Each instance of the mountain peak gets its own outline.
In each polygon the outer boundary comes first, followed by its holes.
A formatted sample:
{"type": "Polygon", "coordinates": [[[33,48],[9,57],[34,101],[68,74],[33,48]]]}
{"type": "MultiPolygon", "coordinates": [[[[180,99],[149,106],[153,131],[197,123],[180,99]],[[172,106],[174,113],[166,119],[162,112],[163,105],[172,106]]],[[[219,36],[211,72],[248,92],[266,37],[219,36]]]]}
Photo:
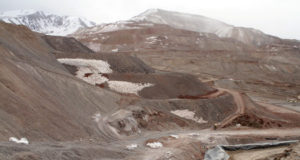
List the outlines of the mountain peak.
{"type": "Polygon", "coordinates": [[[0,19],[7,23],[11,23],[21,25],[19,24],[24,25],[28,27],[32,30],[38,32],[50,35],[57,35],[64,36],[70,34],[74,32],[80,28],[95,26],[97,24],[84,18],[77,17],[73,16],[62,16],[53,14],[48,12],[33,10],[34,9],[30,9],[28,10],[20,10],[8,11],[0,13],[0,19]]]}
{"type": "Polygon", "coordinates": [[[262,33],[261,31],[254,29],[242,27],[236,27],[215,19],[206,17],[205,16],[179,12],[160,9],[149,9],[139,15],[132,18],[131,20],[136,21],[146,21],[158,24],[163,24],[168,25],[174,28],[187,30],[197,32],[211,33],[215,34],[220,37],[228,38],[232,38],[245,43],[248,44],[258,45],[259,46],[263,44],[267,41],[271,41],[273,38],[262,33]]]}
{"type": "Polygon", "coordinates": [[[2,12],[0,12],[0,16],[1,18],[6,17],[17,17],[24,16],[36,13],[37,12],[41,12],[43,11],[39,11],[32,9],[23,9],[21,10],[14,10],[2,12]]]}
{"type": "Polygon", "coordinates": [[[149,9],[136,16],[132,18],[132,20],[137,21],[141,21],[146,20],[147,17],[151,15],[156,14],[160,11],[163,11],[160,9],[156,8],[152,8],[150,9],[149,9]]]}
{"type": "Polygon", "coordinates": [[[171,26],[177,28],[188,30],[200,32],[214,33],[221,37],[225,37],[225,33],[222,33],[219,31],[228,30],[234,27],[233,26],[217,20],[210,18],[204,16],[178,12],[159,9],[149,9],[137,16],[132,18],[132,20],[137,21],[149,21],[154,23],[170,25],[171,26]]]}

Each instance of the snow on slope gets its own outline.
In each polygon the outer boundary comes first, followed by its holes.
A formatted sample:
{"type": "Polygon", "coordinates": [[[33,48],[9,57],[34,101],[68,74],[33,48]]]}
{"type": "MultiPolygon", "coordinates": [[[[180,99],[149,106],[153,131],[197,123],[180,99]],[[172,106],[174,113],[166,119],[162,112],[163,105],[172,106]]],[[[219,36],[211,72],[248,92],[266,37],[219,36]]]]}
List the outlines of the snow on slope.
{"type": "Polygon", "coordinates": [[[138,92],[144,89],[144,88],[153,86],[153,84],[149,83],[135,83],[123,81],[108,81],[109,88],[120,93],[129,93],[138,95],[138,92]]]}
{"type": "Polygon", "coordinates": [[[198,123],[207,123],[207,121],[203,120],[203,118],[202,117],[198,118],[195,116],[195,113],[186,109],[182,110],[177,110],[171,111],[171,113],[183,118],[189,119],[194,121],[198,123]]]}
{"type": "Polygon", "coordinates": [[[4,21],[4,22],[16,24],[21,25],[19,24],[24,25],[28,27],[32,30],[38,32],[50,35],[57,35],[64,36],[72,33],[81,28],[91,27],[96,25],[95,23],[82,18],[71,16],[60,16],[45,12],[41,11],[29,10],[17,10],[15,11],[9,11],[0,13],[0,19],[4,21]]]}
{"type": "Polygon", "coordinates": [[[9,141],[14,142],[20,144],[27,144],[28,146],[29,142],[26,137],[25,139],[24,137],[19,139],[15,137],[11,137],[10,136],[9,141]]]}
{"type": "Polygon", "coordinates": [[[138,29],[144,26],[150,25],[152,25],[148,23],[138,24],[134,24],[134,22],[132,21],[120,21],[113,23],[101,24],[93,27],[85,28],[79,30],[72,36],[76,37],[78,35],[85,35],[98,34],[108,32],[112,32],[114,31],[123,30],[138,29]]]}
{"type": "Polygon", "coordinates": [[[212,33],[218,35],[219,37],[232,38],[248,44],[252,44],[258,46],[263,44],[268,43],[274,40],[274,37],[267,35],[260,31],[252,28],[236,27],[217,20],[206,17],[200,15],[196,15],[184,13],[169,11],[158,9],[150,9],[130,20],[139,22],[142,21],[146,21],[161,24],[165,24],[175,28],[183,29],[192,31],[201,32],[212,33]]]}
{"type": "Polygon", "coordinates": [[[160,142],[150,142],[145,145],[151,148],[154,149],[155,149],[163,147],[163,144],[160,142]]]}
{"type": "MultiPolygon", "coordinates": [[[[59,58],[61,59],[57,59],[60,63],[77,67],[76,77],[83,80],[84,81],[93,85],[99,85],[104,83],[107,82],[110,89],[120,93],[127,93],[134,94],[138,95],[138,92],[144,89],[144,88],[153,86],[155,84],[145,83],[135,83],[123,81],[110,81],[107,77],[103,76],[103,73],[112,73],[113,71],[110,67],[109,63],[105,61],[101,60],[89,59],[82,59],[76,58],[78,59],[66,58],[59,58]]],[[[96,120],[99,118],[95,118],[96,120]]]]}
{"type": "Polygon", "coordinates": [[[83,80],[88,83],[95,85],[97,84],[101,84],[109,80],[101,74],[106,73],[112,73],[112,71],[109,64],[105,61],[100,60],[82,59],[74,59],[66,58],[62,58],[57,60],[60,61],[58,62],[65,64],[78,67],[78,71],[76,73],[76,77],[77,77],[83,80]]]}

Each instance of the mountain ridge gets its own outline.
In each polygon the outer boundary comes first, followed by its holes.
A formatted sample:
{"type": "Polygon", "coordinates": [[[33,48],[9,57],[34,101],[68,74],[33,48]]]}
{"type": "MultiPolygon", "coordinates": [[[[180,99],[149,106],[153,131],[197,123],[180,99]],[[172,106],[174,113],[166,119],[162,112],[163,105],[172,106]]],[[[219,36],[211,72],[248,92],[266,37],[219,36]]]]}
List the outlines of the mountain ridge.
{"type": "Polygon", "coordinates": [[[200,15],[185,13],[175,11],[171,11],[160,9],[149,9],[144,12],[130,19],[136,21],[147,21],[160,24],[166,24],[171,26],[175,28],[182,29],[199,32],[213,33],[223,38],[232,38],[240,41],[245,43],[257,46],[261,46],[277,40],[278,38],[274,36],[266,34],[259,30],[253,28],[243,27],[239,27],[232,25],[226,23],[221,21],[204,16],[200,15]]]}
{"type": "Polygon", "coordinates": [[[84,28],[94,26],[97,24],[84,18],[83,18],[72,16],[62,16],[50,13],[50,12],[39,11],[30,9],[31,10],[19,10],[3,12],[0,13],[0,20],[2,20],[7,23],[11,23],[19,25],[24,25],[28,27],[32,30],[38,32],[49,35],[53,35],[64,36],[74,32],[80,28],[84,28]]]}

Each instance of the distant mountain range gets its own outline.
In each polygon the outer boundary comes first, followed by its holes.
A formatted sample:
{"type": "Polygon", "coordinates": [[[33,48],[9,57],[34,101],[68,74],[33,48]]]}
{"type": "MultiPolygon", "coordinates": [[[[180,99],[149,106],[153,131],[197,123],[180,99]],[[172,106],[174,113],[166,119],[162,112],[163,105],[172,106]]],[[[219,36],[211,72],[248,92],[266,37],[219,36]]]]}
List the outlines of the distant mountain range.
{"type": "Polygon", "coordinates": [[[9,11],[0,13],[0,19],[7,23],[20,24],[24,25],[28,27],[32,30],[38,32],[50,35],[57,35],[64,36],[74,32],[80,28],[91,27],[96,25],[97,24],[93,22],[86,19],[72,16],[61,16],[54,14],[41,11],[31,10],[16,10],[14,11],[9,11]]]}
{"type": "Polygon", "coordinates": [[[152,24],[157,24],[166,25],[176,29],[179,29],[196,32],[213,34],[221,38],[230,38],[244,43],[245,44],[258,47],[276,43],[280,43],[281,39],[277,37],[266,34],[256,29],[243,27],[238,27],[213,19],[203,16],[164,10],[160,9],[150,9],[128,20],[105,24],[101,24],[97,25],[93,22],[86,19],[72,16],[61,16],[41,11],[31,10],[19,10],[0,13],[0,17],[4,22],[16,24],[21,24],[29,27],[31,30],[49,35],[58,35],[63,36],[70,35],[79,38],[94,36],[96,34],[132,29],[144,28],[152,24]]]}

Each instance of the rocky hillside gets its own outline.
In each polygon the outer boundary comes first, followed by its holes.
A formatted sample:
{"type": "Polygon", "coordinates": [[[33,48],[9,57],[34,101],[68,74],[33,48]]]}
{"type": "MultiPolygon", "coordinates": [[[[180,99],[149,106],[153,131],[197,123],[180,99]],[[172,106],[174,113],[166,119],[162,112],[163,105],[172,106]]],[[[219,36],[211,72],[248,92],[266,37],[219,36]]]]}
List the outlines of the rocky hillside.
{"type": "Polygon", "coordinates": [[[24,25],[28,27],[32,30],[38,32],[50,35],[67,35],[74,32],[80,28],[84,28],[89,27],[96,25],[94,22],[82,18],[71,16],[61,16],[41,11],[29,10],[17,10],[15,11],[9,11],[0,13],[0,20],[3,20],[4,22],[24,25]]]}
{"type": "Polygon", "coordinates": [[[204,51],[223,51],[223,50],[235,52],[245,50],[250,50],[254,48],[234,39],[225,38],[221,38],[214,34],[210,33],[201,33],[182,29],[174,28],[168,25],[142,21],[137,22],[135,21],[120,21],[120,22],[105,24],[93,27],[78,30],[78,31],[70,35],[74,37],[93,50],[97,52],[133,52],[156,51],[168,51],[172,50],[183,51],[199,50],[204,51]]]}

